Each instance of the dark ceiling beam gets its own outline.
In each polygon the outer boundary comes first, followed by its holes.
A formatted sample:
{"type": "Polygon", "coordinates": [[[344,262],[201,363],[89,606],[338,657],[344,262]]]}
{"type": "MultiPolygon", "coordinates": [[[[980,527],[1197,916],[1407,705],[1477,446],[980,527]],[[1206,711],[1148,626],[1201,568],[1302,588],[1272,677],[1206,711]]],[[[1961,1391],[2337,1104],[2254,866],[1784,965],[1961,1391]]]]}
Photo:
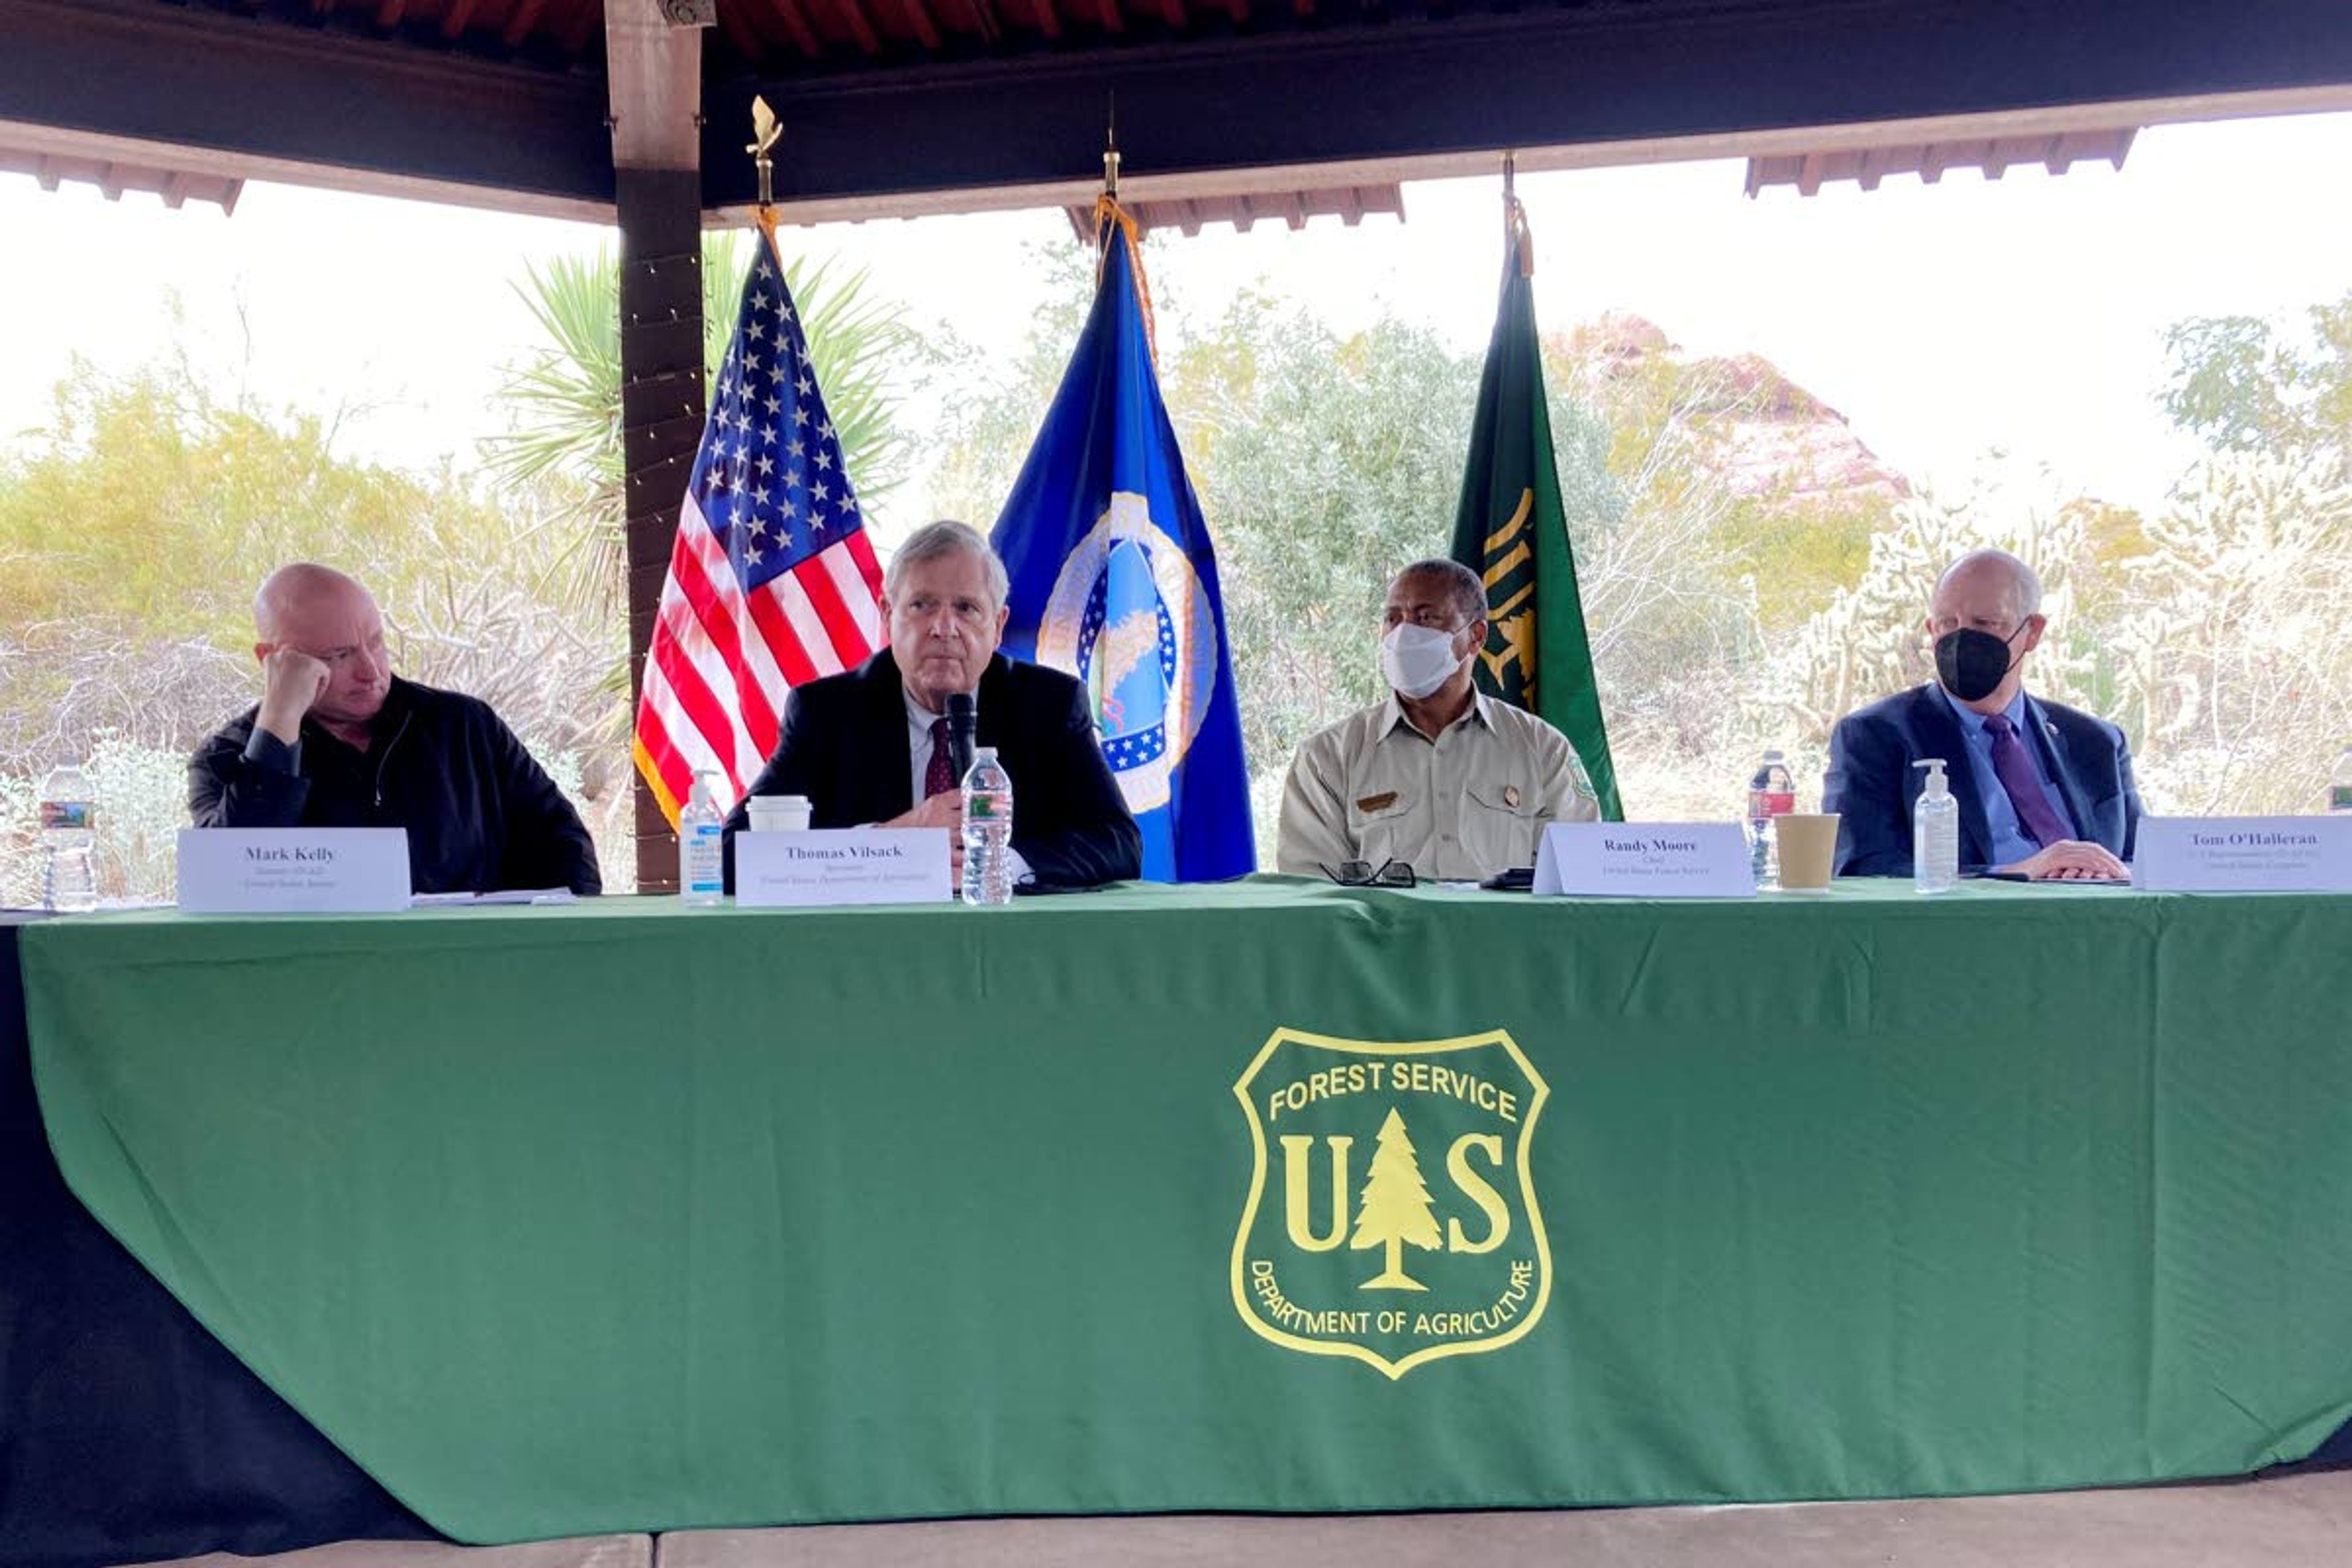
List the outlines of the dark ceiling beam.
{"type": "Polygon", "coordinates": [[[569,59],[577,59],[587,48],[591,39],[600,29],[602,23],[599,6],[582,5],[575,9],[570,25],[559,41],[564,57],[569,59]]]}
{"type": "Polygon", "coordinates": [[[830,0],[833,10],[846,25],[853,37],[867,57],[877,57],[881,51],[879,36],[866,13],[866,0],[830,0]]]}
{"type": "MultiPolygon", "coordinates": [[[[2035,0],[1654,0],[1650,4],[1454,15],[1444,21],[1398,13],[1380,26],[1296,23],[1282,6],[1259,12],[1257,26],[1223,37],[1174,39],[967,61],[710,83],[706,92],[705,205],[737,206],[751,199],[750,164],[732,150],[754,89],[766,94],[789,126],[789,155],[777,168],[779,199],[793,201],[1018,185],[1087,177],[1097,168],[1105,89],[1114,90],[1129,174],[1262,167],[1740,132],[2098,102],[2352,84],[2352,34],[2343,0],[2073,0],[2062,6],[2035,0]]],[[[1053,0],[1030,0],[1043,26],[1053,0]]]]}
{"type": "Polygon", "coordinates": [[[545,9],[547,0],[521,0],[509,16],[500,33],[501,42],[509,48],[520,47],[532,33],[545,9]]]}
{"type": "Polygon", "coordinates": [[[903,8],[919,41],[924,48],[936,52],[940,47],[941,37],[922,0],[903,0],[903,8]]]}
{"type": "Polygon", "coordinates": [[[774,0],[775,7],[795,44],[804,58],[814,60],[823,58],[824,49],[809,17],[796,0],[774,0]]]}
{"type": "Polygon", "coordinates": [[[613,186],[604,83],[597,78],[214,11],[138,0],[0,0],[0,120],[571,201],[610,203],[613,186]]]}
{"type": "Polygon", "coordinates": [[[721,4],[718,8],[718,18],[720,28],[741,57],[750,62],[764,58],[766,52],[765,42],[760,31],[750,19],[747,6],[740,4],[721,4]]]}

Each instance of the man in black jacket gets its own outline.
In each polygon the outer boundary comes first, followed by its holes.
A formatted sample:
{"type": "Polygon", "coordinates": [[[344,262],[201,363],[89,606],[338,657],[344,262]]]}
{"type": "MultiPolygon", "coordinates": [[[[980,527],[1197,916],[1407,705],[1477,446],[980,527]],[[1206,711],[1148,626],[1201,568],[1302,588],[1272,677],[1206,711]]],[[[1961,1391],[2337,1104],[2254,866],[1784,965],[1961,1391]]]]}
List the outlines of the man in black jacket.
{"type": "MultiPolygon", "coordinates": [[[[983,537],[963,523],[941,521],[921,528],[892,556],[883,598],[891,645],[857,668],[801,686],[791,694],[776,750],[749,794],[809,796],[814,827],[931,827],[950,831],[955,873],[961,878],[961,783],[950,763],[945,702],[954,693],[975,695],[977,745],[994,746],[1013,784],[1015,871],[1049,885],[1083,886],[1139,876],[1141,838],[1104,758],[1083,687],[1062,672],[1007,658],[995,651],[1007,617],[1005,570],[983,537]]],[[[732,886],[732,836],[748,825],[748,805],[739,805],[727,824],[727,877],[732,886]]]]}
{"type": "Polygon", "coordinates": [[[201,743],[190,765],[190,812],[197,828],[402,826],[407,831],[413,886],[420,892],[565,888],[584,895],[602,890],[593,844],[570,803],[490,708],[478,700],[410,683],[391,675],[380,613],[365,587],[339,571],[299,563],[273,573],[256,598],[257,652],[265,677],[263,700],[201,743]]]}

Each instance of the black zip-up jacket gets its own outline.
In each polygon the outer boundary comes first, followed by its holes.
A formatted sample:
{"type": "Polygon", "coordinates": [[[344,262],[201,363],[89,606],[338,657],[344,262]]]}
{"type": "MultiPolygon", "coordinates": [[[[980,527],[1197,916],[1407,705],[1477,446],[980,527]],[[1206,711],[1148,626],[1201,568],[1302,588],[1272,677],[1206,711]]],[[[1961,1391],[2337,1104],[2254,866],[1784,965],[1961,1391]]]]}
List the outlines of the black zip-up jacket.
{"type": "Polygon", "coordinates": [[[394,679],[373,727],[374,742],[363,755],[306,718],[295,747],[256,727],[257,706],[231,721],[199,746],[190,764],[190,806],[195,827],[402,827],[407,830],[413,886],[420,893],[566,887],[583,896],[602,890],[593,843],[571,804],[488,705],[476,699],[394,679]]]}

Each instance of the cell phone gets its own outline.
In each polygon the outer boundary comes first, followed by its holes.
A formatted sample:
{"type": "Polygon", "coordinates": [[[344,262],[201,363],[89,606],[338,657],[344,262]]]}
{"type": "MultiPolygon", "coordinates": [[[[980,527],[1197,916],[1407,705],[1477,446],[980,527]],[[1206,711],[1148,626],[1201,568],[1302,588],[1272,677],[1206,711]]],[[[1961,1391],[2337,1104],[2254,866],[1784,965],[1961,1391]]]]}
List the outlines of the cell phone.
{"type": "Polygon", "coordinates": [[[1478,885],[1482,889],[1510,892],[1531,892],[1534,875],[1534,868],[1511,868],[1483,879],[1478,885]]]}

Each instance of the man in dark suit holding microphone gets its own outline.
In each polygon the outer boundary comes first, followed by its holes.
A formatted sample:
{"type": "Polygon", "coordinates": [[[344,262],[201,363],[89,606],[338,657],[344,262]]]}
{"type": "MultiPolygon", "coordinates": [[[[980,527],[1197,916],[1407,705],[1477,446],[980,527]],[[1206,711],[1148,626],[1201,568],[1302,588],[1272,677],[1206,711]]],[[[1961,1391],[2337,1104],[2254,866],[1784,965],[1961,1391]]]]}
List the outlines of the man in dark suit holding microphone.
{"type": "MultiPolygon", "coordinates": [[[[974,744],[994,746],[1013,784],[1015,872],[1051,886],[1083,886],[1133,878],[1140,874],[1140,837],[1098,745],[1092,714],[1079,682],[1058,671],[1010,659],[996,651],[1007,616],[1005,569],[983,536],[961,522],[939,521],[918,530],[893,556],[886,572],[883,602],[890,645],[858,668],[793,689],[782,719],[778,746],[749,794],[808,796],[813,827],[924,827],[950,832],[955,875],[961,878],[961,782],[974,744]]],[[[728,884],[732,887],[732,837],[748,826],[748,805],[740,804],[726,824],[728,884]]]]}
{"type": "Polygon", "coordinates": [[[1937,681],[1885,700],[1841,720],[1832,732],[1822,809],[1840,815],[1837,874],[1906,876],[1913,872],[1912,805],[1923,777],[1912,765],[1923,758],[1944,758],[1959,813],[1962,869],[2036,879],[2115,879],[2126,877],[2141,811],[2126,742],[2116,725],[2024,691],[2024,664],[2046,631],[2040,581],[2029,564],[2004,551],[1980,550],[1958,558],[1938,578],[1926,627],[1935,645],[1937,681]]]}

